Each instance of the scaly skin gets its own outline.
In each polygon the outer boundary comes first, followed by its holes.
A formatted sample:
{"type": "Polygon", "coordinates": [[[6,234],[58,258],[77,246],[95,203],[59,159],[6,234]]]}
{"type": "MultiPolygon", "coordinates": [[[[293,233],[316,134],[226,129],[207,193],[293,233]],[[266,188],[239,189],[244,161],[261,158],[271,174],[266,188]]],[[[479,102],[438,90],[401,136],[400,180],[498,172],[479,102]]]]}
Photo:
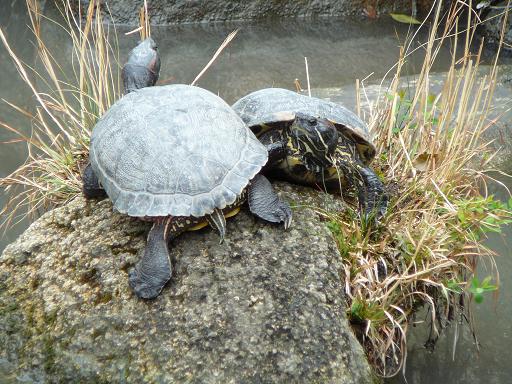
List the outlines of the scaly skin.
{"type": "Polygon", "coordinates": [[[329,160],[327,164],[318,160],[318,156],[308,149],[309,147],[291,139],[288,134],[288,128],[276,129],[264,126],[260,128],[259,138],[266,147],[279,148],[279,154],[286,153],[285,157],[278,157],[273,163],[269,162],[265,168],[265,173],[274,178],[287,180],[299,184],[319,187],[330,192],[343,194],[356,192],[361,210],[367,216],[375,215],[377,220],[384,216],[387,210],[388,198],[382,183],[374,171],[365,164],[353,139],[345,137],[340,132],[335,150],[330,156],[326,155],[329,160]]]}
{"type": "Polygon", "coordinates": [[[155,85],[159,77],[160,67],[160,57],[157,50],[157,45],[150,37],[141,42],[130,52],[128,60],[122,68],[122,76],[125,94],[135,91],[138,89],[155,85]]]}

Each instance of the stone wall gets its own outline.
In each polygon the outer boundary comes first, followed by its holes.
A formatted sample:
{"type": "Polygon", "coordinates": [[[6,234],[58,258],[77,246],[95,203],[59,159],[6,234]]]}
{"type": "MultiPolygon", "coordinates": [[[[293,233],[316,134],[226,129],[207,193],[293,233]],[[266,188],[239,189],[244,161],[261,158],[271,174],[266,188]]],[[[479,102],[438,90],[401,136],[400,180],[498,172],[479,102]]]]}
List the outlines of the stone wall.
{"type": "MultiPolygon", "coordinates": [[[[273,17],[303,17],[365,15],[365,10],[370,10],[370,14],[377,6],[377,11],[386,12],[393,10],[398,11],[409,11],[411,4],[409,0],[384,0],[379,2],[372,0],[148,0],[151,23],[158,25],[164,25],[177,23],[222,21],[233,20],[249,20],[273,17]]],[[[113,1],[103,0],[102,5],[104,9],[108,9],[117,24],[138,24],[138,14],[144,0],[117,0],[113,1]]],[[[83,7],[88,4],[88,0],[80,0],[83,7]]],[[[72,0],[77,9],[79,0],[72,0]]]]}

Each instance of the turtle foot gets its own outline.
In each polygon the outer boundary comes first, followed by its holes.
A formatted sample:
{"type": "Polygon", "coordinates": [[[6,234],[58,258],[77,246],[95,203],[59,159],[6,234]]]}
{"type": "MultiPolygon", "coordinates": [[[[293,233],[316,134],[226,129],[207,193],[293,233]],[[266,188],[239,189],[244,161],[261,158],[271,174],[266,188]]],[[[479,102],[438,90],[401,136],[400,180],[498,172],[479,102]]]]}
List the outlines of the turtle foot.
{"type": "Polygon", "coordinates": [[[361,211],[365,218],[367,222],[372,222],[376,225],[381,222],[387,213],[389,199],[387,194],[382,190],[380,189],[370,197],[374,198],[372,200],[362,201],[361,207],[361,211]]]}
{"type": "Polygon", "coordinates": [[[366,167],[358,170],[359,174],[362,179],[362,184],[359,188],[358,195],[361,212],[367,222],[373,222],[373,224],[378,224],[386,215],[388,207],[389,197],[382,183],[374,172],[370,168],[366,167]]]}
{"type": "Polygon", "coordinates": [[[292,212],[288,203],[280,199],[274,191],[269,181],[262,175],[258,174],[253,178],[249,187],[248,200],[250,210],[255,215],[266,221],[274,223],[279,223],[283,222],[286,230],[289,227],[292,221],[292,212]]]}
{"type": "Polygon", "coordinates": [[[136,295],[140,298],[145,299],[152,299],[157,297],[160,293],[165,285],[169,280],[171,276],[169,274],[168,278],[160,279],[149,279],[139,272],[137,270],[137,266],[129,272],[129,284],[132,289],[136,295]]]}
{"type": "Polygon", "coordinates": [[[84,171],[82,176],[83,182],[83,194],[87,199],[102,198],[106,197],[106,191],[102,188],[100,183],[91,166],[89,162],[84,171]]]}

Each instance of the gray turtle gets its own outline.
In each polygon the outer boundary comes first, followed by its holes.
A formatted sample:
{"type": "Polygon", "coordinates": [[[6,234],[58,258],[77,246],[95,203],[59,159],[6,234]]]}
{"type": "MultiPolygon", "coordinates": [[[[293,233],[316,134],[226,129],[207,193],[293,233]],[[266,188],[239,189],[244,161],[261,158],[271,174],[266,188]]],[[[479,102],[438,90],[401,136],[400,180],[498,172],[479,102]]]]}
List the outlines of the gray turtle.
{"type": "Polygon", "coordinates": [[[230,215],[247,199],[251,213],[267,221],[275,223],[283,222],[286,229],[290,225],[292,216],[289,205],[278,198],[267,179],[258,173],[267,162],[268,152],[231,108],[219,97],[201,88],[185,85],[170,85],[144,88],[126,95],[112,106],[97,123],[93,130],[90,149],[90,171],[84,174],[84,193],[88,193],[87,186],[99,182],[93,189],[104,188],[116,211],[155,222],[149,233],[143,258],[129,274],[129,284],[140,298],[153,298],[157,296],[171,276],[171,260],[167,243],[182,232],[207,223],[218,230],[222,240],[225,234],[225,215],[230,215]]]}
{"type": "Polygon", "coordinates": [[[361,210],[368,215],[374,215],[377,219],[383,216],[387,210],[388,197],[383,185],[369,165],[375,156],[376,151],[371,139],[367,125],[355,114],[341,105],[313,97],[305,96],[289,90],[277,88],[268,88],[253,92],[237,101],[232,107],[256,135],[263,144],[273,143],[274,146],[280,146],[287,154],[282,161],[274,162],[266,168],[267,172],[275,177],[288,179],[294,182],[322,187],[330,191],[356,190],[361,210]],[[290,128],[309,130],[310,123],[334,126],[338,133],[337,140],[333,155],[327,163],[316,161],[319,149],[303,140],[298,142],[290,135],[290,128]]]}

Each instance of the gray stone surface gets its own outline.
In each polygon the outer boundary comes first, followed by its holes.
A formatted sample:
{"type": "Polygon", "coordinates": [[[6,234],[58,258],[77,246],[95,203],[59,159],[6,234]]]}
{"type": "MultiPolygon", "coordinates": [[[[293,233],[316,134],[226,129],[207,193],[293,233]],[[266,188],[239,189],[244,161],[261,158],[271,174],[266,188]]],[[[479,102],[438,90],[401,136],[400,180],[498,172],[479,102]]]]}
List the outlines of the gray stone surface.
{"type": "MultiPolygon", "coordinates": [[[[148,7],[152,24],[163,25],[188,22],[201,22],[239,20],[250,20],[271,17],[303,17],[363,15],[367,2],[360,0],[229,0],[148,0],[148,7]]],[[[129,24],[134,25],[138,24],[138,14],[144,0],[119,0],[111,1],[103,0],[102,5],[104,9],[108,9],[114,20],[119,24],[129,24]]],[[[383,0],[378,3],[378,11],[385,12],[390,10],[401,11],[409,11],[412,3],[406,0],[383,0]]],[[[79,0],[71,0],[77,9],[79,0]]],[[[81,0],[82,6],[89,4],[87,0],[81,0]]]]}
{"type": "Polygon", "coordinates": [[[127,271],[141,256],[150,224],[112,212],[110,201],[87,202],[80,198],[41,217],[15,242],[6,248],[0,259],[0,371],[29,382],[102,383],[171,383],[192,382],[215,383],[371,383],[373,377],[362,350],[351,331],[345,316],[339,254],[328,230],[313,207],[343,209],[340,200],[308,189],[279,184],[278,189],[294,206],[294,222],[290,231],[262,222],[250,215],[245,207],[239,215],[228,221],[228,233],[224,244],[219,245],[217,233],[209,229],[186,233],[173,242],[171,250],[176,260],[176,275],[156,300],[146,302],[136,298],[128,286],[127,271]]]}

